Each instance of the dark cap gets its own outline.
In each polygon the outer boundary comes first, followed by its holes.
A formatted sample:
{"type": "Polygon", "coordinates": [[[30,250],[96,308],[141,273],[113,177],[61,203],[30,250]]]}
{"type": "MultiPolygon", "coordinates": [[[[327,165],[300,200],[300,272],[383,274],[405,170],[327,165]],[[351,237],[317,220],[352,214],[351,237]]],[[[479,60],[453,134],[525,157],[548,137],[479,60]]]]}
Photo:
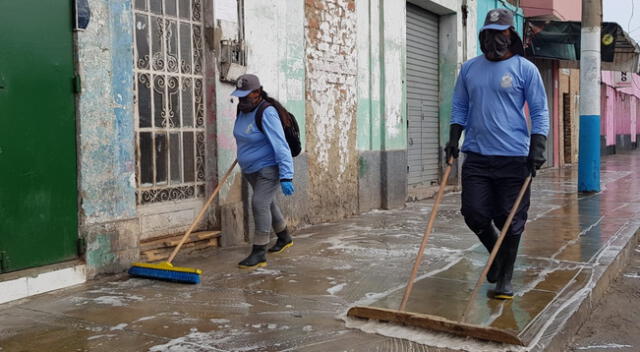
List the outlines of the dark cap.
{"type": "Polygon", "coordinates": [[[232,92],[231,96],[242,97],[246,97],[249,93],[262,87],[257,76],[252,74],[246,74],[239,77],[236,82],[236,89],[232,92]]]}
{"type": "Polygon", "coordinates": [[[488,12],[485,19],[484,26],[479,31],[483,31],[487,29],[493,30],[497,30],[502,31],[511,28],[515,28],[514,23],[514,15],[512,11],[505,9],[493,9],[488,12]]]}

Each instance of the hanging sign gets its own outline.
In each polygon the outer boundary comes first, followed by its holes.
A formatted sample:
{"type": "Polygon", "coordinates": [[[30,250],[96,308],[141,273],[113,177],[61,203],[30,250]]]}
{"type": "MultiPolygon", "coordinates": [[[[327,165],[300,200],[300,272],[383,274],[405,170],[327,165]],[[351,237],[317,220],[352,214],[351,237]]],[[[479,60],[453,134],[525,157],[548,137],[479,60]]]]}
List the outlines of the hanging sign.
{"type": "Polygon", "coordinates": [[[631,72],[619,71],[615,71],[614,74],[614,86],[617,87],[630,87],[632,83],[633,78],[631,72]]]}

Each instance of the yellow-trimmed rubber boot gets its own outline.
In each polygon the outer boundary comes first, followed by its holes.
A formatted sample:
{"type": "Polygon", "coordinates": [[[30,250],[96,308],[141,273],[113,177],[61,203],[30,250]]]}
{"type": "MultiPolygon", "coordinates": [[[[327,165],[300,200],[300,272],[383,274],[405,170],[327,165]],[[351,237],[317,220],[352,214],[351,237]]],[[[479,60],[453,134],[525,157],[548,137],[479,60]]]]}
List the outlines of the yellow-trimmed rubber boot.
{"type": "Polygon", "coordinates": [[[238,264],[239,268],[244,269],[252,269],[261,267],[265,267],[267,265],[266,258],[266,245],[253,245],[251,254],[246,258],[239,263],[238,264]]]}
{"type": "Polygon", "coordinates": [[[288,233],[288,230],[285,228],[284,230],[276,234],[278,238],[276,242],[268,251],[271,253],[278,254],[276,253],[281,253],[286,249],[292,246],[293,246],[293,241],[291,237],[288,233]]]}

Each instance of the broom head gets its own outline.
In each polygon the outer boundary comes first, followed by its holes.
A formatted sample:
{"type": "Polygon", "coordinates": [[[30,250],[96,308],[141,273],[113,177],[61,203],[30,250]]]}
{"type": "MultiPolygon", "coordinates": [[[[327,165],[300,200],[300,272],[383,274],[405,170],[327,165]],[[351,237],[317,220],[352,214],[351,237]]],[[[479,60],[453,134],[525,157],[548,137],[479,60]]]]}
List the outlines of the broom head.
{"type": "Polygon", "coordinates": [[[170,262],[161,262],[159,263],[133,263],[128,272],[131,276],[177,282],[196,284],[200,282],[200,276],[203,272],[198,269],[182,267],[174,267],[170,262]]]}

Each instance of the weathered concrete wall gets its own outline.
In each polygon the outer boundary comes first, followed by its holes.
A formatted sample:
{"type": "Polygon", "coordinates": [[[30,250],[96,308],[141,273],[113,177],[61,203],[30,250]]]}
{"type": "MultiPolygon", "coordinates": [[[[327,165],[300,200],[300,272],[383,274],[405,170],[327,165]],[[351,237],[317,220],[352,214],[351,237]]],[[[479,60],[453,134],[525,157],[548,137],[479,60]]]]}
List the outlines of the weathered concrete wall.
{"type": "MultiPolygon", "coordinates": [[[[449,138],[449,129],[451,117],[452,99],[457,73],[462,63],[462,30],[460,16],[455,13],[440,16],[439,61],[440,96],[439,100],[440,142],[440,149],[442,152],[449,138]]],[[[444,165],[444,154],[440,153],[443,161],[441,165],[444,165]]]]}
{"type": "MultiPolygon", "coordinates": [[[[236,100],[232,99],[230,95],[235,88],[233,84],[225,83],[220,81],[219,61],[220,45],[220,40],[234,40],[238,39],[239,26],[238,21],[239,16],[227,16],[222,11],[221,5],[226,5],[229,9],[237,6],[236,1],[224,1],[218,3],[214,2],[214,28],[215,35],[213,41],[215,53],[215,61],[210,65],[213,70],[214,75],[212,84],[215,91],[215,106],[216,152],[217,156],[216,163],[213,168],[218,177],[218,181],[232,164],[236,157],[236,146],[233,134],[233,127],[236,115],[236,100]]],[[[240,225],[244,224],[244,217],[241,188],[242,179],[239,167],[237,167],[223,186],[219,194],[217,202],[220,207],[220,221],[222,233],[221,245],[227,246],[242,243],[244,239],[244,228],[240,225]]],[[[218,215],[216,211],[212,216],[218,215]]]]}
{"type": "Polygon", "coordinates": [[[358,187],[359,191],[359,211],[365,211],[376,208],[396,208],[404,205],[407,193],[406,160],[406,87],[405,83],[406,59],[405,37],[406,31],[406,7],[404,2],[401,7],[396,3],[378,0],[356,1],[357,25],[358,89],[357,123],[357,146],[359,153],[358,187]]]}
{"type": "MultiPolygon", "coordinates": [[[[378,207],[393,208],[402,206],[407,197],[406,122],[406,2],[399,6],[397,2],[376,0],[356,2],[358,31],[358,100],[357,119],[358,123],[357,146],[359,153],[359,210],[364,211],[378,207]]],[[[475,56],[477,36],[476,31],[476,8],[474,0],[469,2],[466,32],[462,24],[462,16],[460,12],[462,0],[409,0],[413,4],[440,16],[439,77],[440,96],[439,107],[440,130],[439,138],[442,148],[448,139],[451,100],[456,74],[463,61],[465,44],[467,56],[475,56]]]]}
{"type": "MultiPolygon", "coordinates": [[[[281,1],[272,0],[268,1],[244,1],[244,31],[246,47],[247,73],[257,74],[264,88],[270,95],[278,100],[292,113],[296,116],[301,132],[303,154],[295,159],[295,178],[296,194],[292,197],[279,197],[278,201],[291,227],[295,227],[300,223],[308,222],[306,216],[310,211],[308,207],[306,181],[307,177],[306,156],[304,150],[306,138],[305,127],[305,100],[304,34],[304,5],[301,1],[289,0],[281,1]]],[[[250,238],[252,229],[250,209],[246,207],[252,194],[237,168],[221,192],[220,202],[222,214],[221,219],[224,245],[238,244],[250,238]]],[[[219,72],[216,72],[215,81],[216,99],[215,103],[218,153],[217,172],[221,176],[236,157],[236,144],[232,133],[235,120],[237,99],[229,97],[235,85],[219,81],[219,72]]],[[[222,39],[238,39],[240,16],[233,18],[226,13],[213,11],[216,22],[216,45],[222,39]]],[[[227,8],[233,7],[234,0],[222,1],[227,8]]],[[[213,6],[219,10],[222,6],[213,6]]]]}
{"type": "Polygon", "coordinates": [[[90,24],[86,30],[77,33],[77,66],[82,82],[82,91],[78,98],[78,122],[80,209],[80,236],[87,239],[86,259],[89,277],[101,272],[111,272],[123,269],[137,257],[137,238],[139,231],[137,221],[130,221],[136,217],[135,182],[135,144],[133,122],[133,98],[132,5],[130,0],[89,0],[92,16],[90,24]]]}
{"type": "Polygon", "coordinates": [[[382,201],[381,167],[382,127],[382,113],[381,66],[380,49],[381,43],[380,38],[381,32],[379,28],[380,9],[378,0],[367,0],[363,1],[356,1],[358,73],[357,90],[358,94],[357,113],[357,148],[359,153],[358,170],[358,211],[362,212],[381,207],[382,201]]]}
{"type": "Polygon", "coordinates": [[[313,209],[310,220],[317,222],[336,219],[355,214],[358,209],[358,189],[357,185],[358,159],[356,148],[357,68],[356,25],[356,8],[354,0],[305,0],[306,68],[306,119],[308,164],[309,170],[309,208],[313,209]]]}

